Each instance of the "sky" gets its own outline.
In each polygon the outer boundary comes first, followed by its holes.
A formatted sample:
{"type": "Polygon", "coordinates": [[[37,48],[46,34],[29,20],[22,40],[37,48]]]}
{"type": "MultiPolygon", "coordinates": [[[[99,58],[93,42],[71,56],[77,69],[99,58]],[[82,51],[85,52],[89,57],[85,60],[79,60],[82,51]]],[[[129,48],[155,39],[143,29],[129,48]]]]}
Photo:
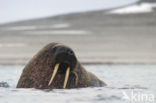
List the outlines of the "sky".
{"type": "Polygon", "coordinates": [[[117,7],[135,2],[136,0],[1,0],[0,7],[0,24],[17,21],[29,19],[45,17],[57,15],[69,13],[87,11],[102,9],[105,9],[110,8],[117,7]]]}

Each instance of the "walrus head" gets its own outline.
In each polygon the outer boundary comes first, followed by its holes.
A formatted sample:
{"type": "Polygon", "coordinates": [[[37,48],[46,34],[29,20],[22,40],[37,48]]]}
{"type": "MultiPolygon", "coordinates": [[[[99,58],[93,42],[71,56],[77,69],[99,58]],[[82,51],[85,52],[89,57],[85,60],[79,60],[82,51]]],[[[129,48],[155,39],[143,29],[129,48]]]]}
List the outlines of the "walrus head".
{"type": "Polygon", "coordinates": [[[77,59],[75,54],[71,48],[62,44],[56,43],[51,43],[42,48],[29,62],[25,67],[21,76],[18,82],[17,87],[18,88],[28,88],[47,89],[53,89],[72,88],[84,87],[93,86],[102,86],[105,84],[100,80],[97,77],[91,73],[86,71],[81,65],[77,59]]]}
{"type": "Polygon", "coordinates": [[[36,54],[25,67],[22,74],[20,79],[17,85],[17,88],[30,88],[47,89],[51,89],[58,88],[56,89],[65,88],[74,88],[77,86],[78,80],[78,73],[74,71],[80,71],[76,69],[79,64],[75,55],[75,54],[71,48],[62,44],[56,43],[51,43],[47,45],[36,54]]]}
{"type": "Polygon", "coordinates": [[[52,59],[53,63],[52,62],[53,67],[52,65],[53,69],[52,67],[53,70],[50,81],[49,81],[48,85],[49,87],[52,83],[56,75],[60,75],[62,79],[64,78],[63,88],[66,88],[70,73],[74,70],[77,63],[77,60],[75,55],[72,49],[66,46],[59,44],[55,45],[52,49],[53,55],[52,59]]]}

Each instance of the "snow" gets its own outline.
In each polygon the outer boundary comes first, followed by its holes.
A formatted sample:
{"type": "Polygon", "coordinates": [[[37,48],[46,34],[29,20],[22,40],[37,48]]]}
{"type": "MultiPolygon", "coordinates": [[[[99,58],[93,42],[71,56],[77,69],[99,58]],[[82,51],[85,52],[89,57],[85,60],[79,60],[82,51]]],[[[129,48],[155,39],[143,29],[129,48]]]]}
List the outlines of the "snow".
{"type": "Polygon", "coordinates": [[[121,8],[113,10],[112,10],[108,13],[119,14],[123,14],[136,13],[147,13],[152,12],[154,7],[156,7],[156,3],[141,3],[143,4],[138,5],[140,4],[136,5],[138,4],[128,6],[126,7],[121,8]]]}

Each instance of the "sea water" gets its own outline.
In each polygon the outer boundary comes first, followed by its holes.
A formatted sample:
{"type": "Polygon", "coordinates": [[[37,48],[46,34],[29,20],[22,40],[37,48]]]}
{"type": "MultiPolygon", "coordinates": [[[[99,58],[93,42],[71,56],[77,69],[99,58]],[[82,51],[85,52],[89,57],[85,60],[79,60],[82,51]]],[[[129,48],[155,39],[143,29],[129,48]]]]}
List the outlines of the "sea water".
{"type": "Polygon", "coordinates": [[[84,67],[89,71],[92,72],[99,78],[104,81],[107,85],[108,86],[102,87],[90,87],[86,88],[70,89],[64,89],[44,90],[40,90],[32,88],[30,89],[17,89],[16,86],[19,78],[24,67],[25,66],[0,66],[0,83],[4,83],[9,86],[5,86],[5,85],[0,87],[0,103],[155,103],[156,101],[156,65],[89,65],[84,67]]]}

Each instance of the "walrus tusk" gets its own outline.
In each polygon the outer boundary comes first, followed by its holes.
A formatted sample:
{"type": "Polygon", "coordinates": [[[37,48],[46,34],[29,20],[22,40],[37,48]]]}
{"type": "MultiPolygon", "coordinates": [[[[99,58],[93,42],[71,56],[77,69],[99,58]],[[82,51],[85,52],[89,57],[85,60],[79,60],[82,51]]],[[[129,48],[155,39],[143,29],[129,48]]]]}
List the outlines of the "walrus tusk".
{"type": "Polygon", "coordinates": [[[70,71],[70,67],[68,67],[66,71],[64,83],[63,87],[65,90],[68,80],[70,71]]]}
{"type": "Polygon", "coordinates": [[[53,72],[50,80],[48,86],[52,84],[50,83],[52,83],[55,76],[58,70],[59,66],[59,64],[56,64],[53,72]]]}

